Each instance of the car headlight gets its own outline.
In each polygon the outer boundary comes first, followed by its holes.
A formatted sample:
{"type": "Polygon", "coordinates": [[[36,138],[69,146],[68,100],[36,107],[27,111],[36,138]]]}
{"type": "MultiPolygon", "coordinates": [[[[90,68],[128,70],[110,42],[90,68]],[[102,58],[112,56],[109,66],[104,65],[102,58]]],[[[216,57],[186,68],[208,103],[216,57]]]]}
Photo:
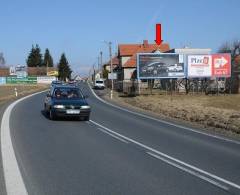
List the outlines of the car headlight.
{"type": "Polygon", "coordinates": [[[61,109],[65,108],[65,106],[63,105],[54,105],[54,108],[61,109]]]}
{"type": "Polygon", "coordinates": [[[88,105],[84,105],[80,107],[83,109],[90,109],[90,106],[88,105]]]}

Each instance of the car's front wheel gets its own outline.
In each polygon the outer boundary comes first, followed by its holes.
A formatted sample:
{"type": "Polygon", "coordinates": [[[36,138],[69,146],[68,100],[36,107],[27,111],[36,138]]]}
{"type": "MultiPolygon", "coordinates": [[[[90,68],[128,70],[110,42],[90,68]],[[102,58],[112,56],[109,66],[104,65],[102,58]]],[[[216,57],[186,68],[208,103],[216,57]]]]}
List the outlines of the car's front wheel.
{"type": "Polygon", "coordinates": [[[49,113],[49,117],[51,120],[55,120],[56,118],[56,116],[52,109],[50,109],[49,113]]]}
{"type": "Polygon", "coordinates": [[[90,116],[88,116],[84,118],[85,121],[89,121],[90,120],[90,116]]]}
{"type": "Polygon", "coordinates": [[[49,110],[48,112],[47,107],[45,103],[44,105],[44,112],[47,114],[49,114],[49,110]]]}

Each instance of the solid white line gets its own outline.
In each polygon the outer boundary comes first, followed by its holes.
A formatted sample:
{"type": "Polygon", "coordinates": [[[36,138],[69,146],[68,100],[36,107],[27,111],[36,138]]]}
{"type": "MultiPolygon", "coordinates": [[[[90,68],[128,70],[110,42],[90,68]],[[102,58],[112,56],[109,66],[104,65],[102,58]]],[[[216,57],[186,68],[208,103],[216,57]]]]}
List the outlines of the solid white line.
{"type": "Polygon", "coordinates": [[[6,190],[8,195],[26,195],[28,194],[21,174],[17,161],[15,153],[13,147],[10,131],[10,116],[13,109],[18,103],[32,96],[44,92],[42,91],[43,92],[38,92],[27,96],[20,99],[14,102],[8,106],[3,115],[2,121],[1,124],[1,148],[3,167],[4,177],[6,186],[6,190]]]}
{"type": "Polygon", "coordinates": [[[157,150],[143,144],[130,138],[120,134],[98,123],[94,121],[90,120],[90,122],[91,122],[97,126],[98,126],[113,134],[118,136],[124,139],[141,147],[159,155],[177,163],[184,166],[189,168],[200,173],[208,176],[209,177],[214,178],[214,179],[222,182],[231,186],[235,188],[240,189],[240,185],[236,184],[232,182],[217,176],[213,174],[203,170],[194,166],[177,159],[171,156],[157,150]]]}
{"type": "Polygon", "coordinates": [[[168,160],[160,156],[154,154],[150,152],[147,152],[147,154],[151,155],[153,157],[163,161],[166,163],[171,165],[192,175],[208,182],[218,187],[228,191],[229,189],[229,188],[215,181],[210,179],[207,177],[196,172],[186,168],[182,166],[168,160]]]}
{"type": "Polygon", "coordinates": [[[109,135],[114,138],[115,138],[120,141],[125,143],[127,144],[129,143],[125,140],[121,138],[119,138],[119,137],[112,134],[108,132],[101,128],[97,128],[104,133],[108,134],[109,135]]]}
{"type": "Polygon", "coordinates": [[[217,139],[222,140],[228,142],[229,142],[240,145],[240,143],[239,141],[230,139],[216,135],[215,135],[208,133],[204,132],[194,129],[180,125],[179,125],[169,122],[159,119],[143,114],[129,110],[119,106],[115,105],[104,100],[97,95],[91,87],[89,83],[88,84],[88,85],[91,91],[96,98],[100,101],[106,104],[119,109],[135,115],[136,115],[149,119],[166,124],[172,126],[183,129],[199,134],[211,137],[217,139]]]}

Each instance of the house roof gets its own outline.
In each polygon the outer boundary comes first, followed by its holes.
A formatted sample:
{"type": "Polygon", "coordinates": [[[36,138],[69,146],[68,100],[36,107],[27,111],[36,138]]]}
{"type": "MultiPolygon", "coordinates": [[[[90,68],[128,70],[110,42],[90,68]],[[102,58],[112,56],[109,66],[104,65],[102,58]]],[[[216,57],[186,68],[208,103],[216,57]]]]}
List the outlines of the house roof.
{"type": "MultiPolygon", "coordinates": [[[[119,64],[119,60],[118,56],[114,56],[112,59],[112,61],[113,69],[117,67],[119,64]]],[[[102,66],[105,68],[107,67],[105,66],[110,66],[110,61],[107,62],[107,63],[102,66]]]]}
{"type": "MultiPolygon", "coordinates": [[[[112,64],[115,65],[119,65],[119,60],[118,56],[114,56],[112,59],[112,64]]],[[[111,65],[110,64],[110,62],[109,60],[107,64],[111,65]]]]}
{"type": "Polygon", "coordinates": [[[169,44],[165,43],[164,43],[159,46],[155,44],[149,44],[147,40],[144,40],[142,44],[119,44],[118,49],[118,54],[120,57],[123,56],[132,56],[140,50],[146,50],[144,49],[152,50],[152,51],[157,49],[158,47],[162,52],[167,51],[170,49],[169,44]]]}
{"type": "Polygon", "coordinates": [[[165,52],[169,50],[169,44],[165,43],[158,46],[155,44],[148,44],[148,46],[146,47],[143,46],[137,49],[131,57],[126,63],[122,65],[122,67],[127,68],[134,68],[136,67],[137,59],[137,53],[151,53],[157,50],[158,48],[160,51],[161,52],[165,52]]]}

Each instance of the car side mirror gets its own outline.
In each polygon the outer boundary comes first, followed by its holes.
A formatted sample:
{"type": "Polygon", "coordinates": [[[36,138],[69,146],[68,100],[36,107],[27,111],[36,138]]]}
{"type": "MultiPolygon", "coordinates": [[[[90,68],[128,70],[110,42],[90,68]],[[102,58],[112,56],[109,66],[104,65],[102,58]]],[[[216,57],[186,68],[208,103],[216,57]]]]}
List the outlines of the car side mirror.
{"type": "Polygon", "coordinates": [[[49,97],[51,97],[50,91],[48,91],[46,96],[49,97]]]}

